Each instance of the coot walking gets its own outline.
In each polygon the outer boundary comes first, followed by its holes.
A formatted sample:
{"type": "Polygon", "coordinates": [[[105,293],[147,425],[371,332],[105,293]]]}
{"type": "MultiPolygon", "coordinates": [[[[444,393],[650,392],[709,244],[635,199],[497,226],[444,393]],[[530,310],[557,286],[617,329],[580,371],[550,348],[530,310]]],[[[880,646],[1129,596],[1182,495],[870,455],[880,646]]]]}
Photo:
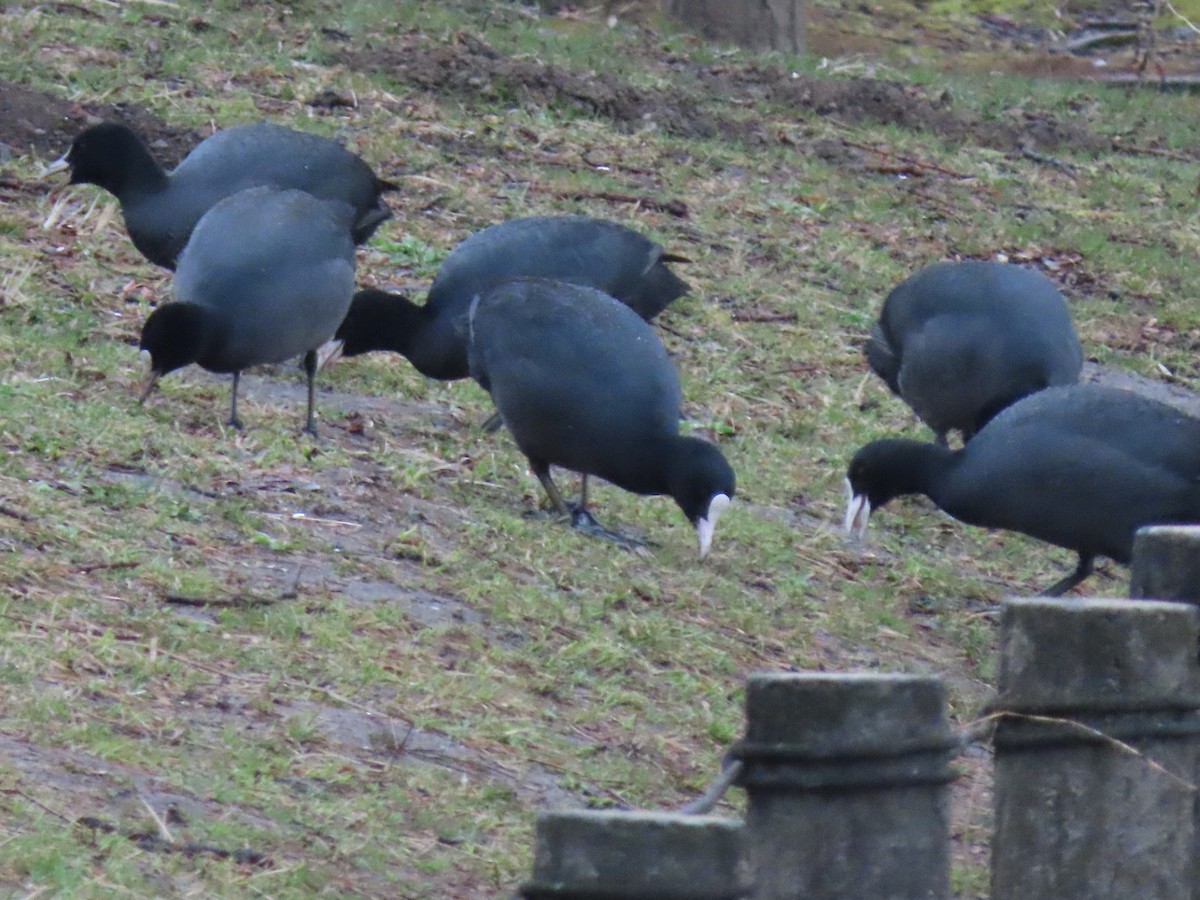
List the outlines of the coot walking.
{"type": "Polygon", "coordinates": [[[316,370],[316,348],[331,337],[347,310],[354,287],[354,247],[351,236],[352,210],[347,204],[319,199],[303,191],[261,187],[246,190],[219,202],[201,218],[180,258],[174,281],[176,301],[160,307],[145,321],[140,347],[150,354],[151,369],[141,391],[143,401],[160,376],[194,362],[213,372],[233,372],[230,424],[238,428],[237,394],[240,371],[252,365],[280,362],[303,353],[308,385],[308,408],[305,430],[315,434],[313,378],[316,370]]]}

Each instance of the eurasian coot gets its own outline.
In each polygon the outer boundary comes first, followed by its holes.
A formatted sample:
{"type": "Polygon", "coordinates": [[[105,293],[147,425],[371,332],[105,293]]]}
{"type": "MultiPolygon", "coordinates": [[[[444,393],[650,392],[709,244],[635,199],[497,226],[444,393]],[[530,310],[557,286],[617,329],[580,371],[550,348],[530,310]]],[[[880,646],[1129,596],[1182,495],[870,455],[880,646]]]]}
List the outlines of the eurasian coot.
{"type": "Polygon", "coordinates": [[[444,380],[462,379],[470,374],[467,357],[467,315],[472,300],[489,287],[514,277],[539,277],[591,286],[620,300],[648,321],[689,288],[665,263],[681,259],[665,253],[662,247],[631,229],[614,222],[581,216],[536,216],[502,222],[475,233],[459,244],[443,262],[422,307],[402,296],[372,289],[358,292],[337,335],[343,357],[379,350],[399,352],[427,377],[444,380]]]}
{"type": "Polygon", "coordinates": [[[1051,281],[1040,273],[1018,265],[987,261],[942,262],[925,268],[896,287],[887,298],[865,350],[871,368],[935,431],[939,442],[945,444],[948,430],[958,429],[966,441],[994,415],[1018,399],[1048,386],[1075,383],[1082,367],[1082,354],[1065,301],[1051,281]]]}
{"type": "Polygon", "coordinates": [[[145,321],[140,347],[150,354],[151,369],[141,391],[143,401],[160,376],[194,362],[213,372],[233,372],[230,424],[239,428],[237,394],[240,371],[252,365],[280,362],[303,353],[308,380],[308,408],[305,430],[315,434],[313,380],[316,369],[316,348],[331,337],[347,310],[354,287],[353,210],[344,202],[320,200],[307,192],[260,187],[243,191],[219,202],[199,220],[180,258],[174,281],[176,301],[160,307],[145,321]]]}
{"type": "Polygon", "coordinates": [[[115,195],[120,202],[128,233],[139,251],[152,262],[172,270],[199,218],[220,200],[253,186],[300,189],[320,198],[344,201],[354,208],[352,232],[355,243],[364,242],[391,214],[380,195],[396,186],[376,177],[367,164],[333,140],[269,123],[244,124],[220,131],[199,143],[171,174],[163,170],[141,139],[130,128],[113,122],[92,126],[77,136],[62,161],[71,168],[71,183],[93,183],[115,195]]]}
{"type": "Polygon", "coordinates": [[[470,319],[470,364],[472,376],[491,394],[499,412],[557,510],[570,512],[549,475],[552,464],[599,477],[638,494],[670,494],[696,529],[702,558],[709,551],[716,522],[735,494],[735,474],[717,447],[707,441],[678,434],[681,394],[676,371],[654,331],[633,310],[594,288],[541,279],[514,279],[483,293],[472,307],[470,319]]]}
{"type": "Polygon", "coordinates": [[[1049,388],[1022,399],[993,418],[962,449],[893,438],[869,443],[855,454],[846,475],[850,496],[845,525],[848,532],[864,534],[871,511],[904,494],[924,494],[949,515],[969,524],[1017,531],[1076,552],[1080,558],[1076,570],[1044,592],[1052,597],[1071,589],[1090,574],[1095,556],[1103,555],[1126,564],[1130,559],[1135,530],[1149,524],[1200,523],[1200,421],[1164,404],[1130,392],[1088,384],[1049,388]]]}

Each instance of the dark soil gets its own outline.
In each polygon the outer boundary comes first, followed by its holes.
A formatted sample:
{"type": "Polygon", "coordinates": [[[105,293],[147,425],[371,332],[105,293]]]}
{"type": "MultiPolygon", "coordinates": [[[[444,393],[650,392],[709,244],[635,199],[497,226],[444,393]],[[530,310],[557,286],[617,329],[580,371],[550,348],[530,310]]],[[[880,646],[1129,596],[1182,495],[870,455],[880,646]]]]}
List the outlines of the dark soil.
{"type": "MultiPolygon", "coordinates": [[[[651,128],[682,137],[731,140],[753,145],[777,141],[752,114],[734,114],[763,102],[848,123],[875,122],[938,134],[943,140],[966,142],[1007,152],[1075,150],[1084,152],[1116,150],[1111,138],[1095,133],[1082,123],[1062,121],[1038,112],[1022,111],[1007,119],[983,120],[972,112],[956,109],[950,94],[871,77],[826,78],[768,66],[726,64],[698,65],[677,56],[656,61],[677,85],[669,89],[640,87],[611,75],[579,72],[531,59],[506,56],[478,38],[464,33],[451,42],[438,43],[417,33],[384,48],[335,48],[332,58],[353,69],[377,72],[410,87],[455,97],[480,107],[502,102],[573,109],[580,114],[605,118],[627,132],[651,128]],[[694,92],[678,87],[684,84],[695,85],[694,92]]],[[[11,83],[0,82],[0,142],[15,152],[58,157],[82,129],[103,119],[126,122],[145,138],[165,165],[173,165],[203,136],[174,126],[134,104],[77,103],[11,83]]]]}
{"type": "Polygon", "coordinates": [[[51,94],[0,80],[0,142],[16,154],[34,154],[48,158],[56,158],[65,152],[76,135],[90,125],[103,121],[117,121],[128,125],[141,135],[165,166],[174,166],[201,137],[188,129],[172,126],[153,114],[134,104],[76,103],[51,94]]]}
{"type": "Polygon", "coordinates": [[[870,77],[826,78],[769,67],[726,64],[700,66],[680,57],[662,60],[677,85],[669,90],[636,86],[609,75],[579,73],[534,60],[506,56],[476,37],[461,33],[453,43],[434,43],[421,35],[410,35],[403,43],[382,48],[340,49],[334,55],[338,62],[358,70],[377,72],[413,88],[457,97],[465,102],[487,107],[501,102],[572,108],[584,114],[608,119],[626,132],[651,127],[682,137],[722,138],[756,145],[776,140],[751,114],[739,119],[724,110],[753,109],[753,104],[764,102],[849,123],[876,122],[936,133],[946,140],[968,142],[1004,151],[1072,149],[1082,151],[1113,150],[1112,141],[1078,124],[1027,111],[1009,120],[982,121],[976,114],[955,110],[948,91],[931,96],[924,89],[870,77]],[[695,84],[694,94],[682,90],[682,84],[695,84]]]}

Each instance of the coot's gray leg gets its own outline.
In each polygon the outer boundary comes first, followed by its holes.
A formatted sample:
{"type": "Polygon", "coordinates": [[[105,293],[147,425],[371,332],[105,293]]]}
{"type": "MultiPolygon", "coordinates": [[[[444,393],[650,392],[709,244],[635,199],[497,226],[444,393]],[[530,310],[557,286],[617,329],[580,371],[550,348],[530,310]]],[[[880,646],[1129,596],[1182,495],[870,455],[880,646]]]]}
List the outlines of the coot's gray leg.
{"type": "Polygon", "coordinates": [[[543,486],[557,512],[570,519],[573,528],[591,536],[607,539],[627,548],[645,547],[645,543],[606,528],[598,523],[586,508],[586,474],[584,477],[582,499],[579,506],[572,507],[567,504],[549,475],[549,464],[531,461],[531,468],[543,486]]]}
{"type": "Polygon", "coordinates": [[[1081,554],[1079,556],[1079,561],[1074,571],[1042,592],[1041,596],[1052,597],[1057,597],[1072,589],[1083,581],[1094,571],[1094,554],[1081,554]]]}
{"type": "Polygon", "coordinates": [[[240,371],[234,371],[232,378],[231,401],[231,410],[228,425],[239,431],[243,429],[243,424],[238,415],[237,410],[237,406],[238,392],[240,380],[240,371]]]}
{"type": "Polygon", "coordinates": [[[303,366],[307,379],[307,408],[306,423],[302,431],[316,437],[317,435],[314,406],[315,402],[315,375],[318,368],[317,364],[318,356],[316,349],[307,351],[303,359],[303,366]]]}

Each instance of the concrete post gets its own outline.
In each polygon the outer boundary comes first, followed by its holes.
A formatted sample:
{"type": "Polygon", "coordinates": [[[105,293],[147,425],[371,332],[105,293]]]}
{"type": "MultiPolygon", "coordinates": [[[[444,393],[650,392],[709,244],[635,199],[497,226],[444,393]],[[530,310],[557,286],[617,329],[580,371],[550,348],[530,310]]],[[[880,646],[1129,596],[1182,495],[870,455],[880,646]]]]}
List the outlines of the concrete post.
{"type": "Polygon", "coordinates": [[[949,765],[952,742],[946,719],[944,688],[937,679],[904,675],[858,674],[751,675],[746,696],[747,733],[733,752],[745,765],[738,783],[747,790],[746,845],[754,900],[849,900],[933,900],[949,896],[948,782],[953,778],[949,765]]]}
{"type": "Polygon", "coordinates": [[[650,900],[734,900],[746,894],[745,876],[742,864],[742,823],[724,818],[666,813],[571,810],[539,814],[533,878],[521,888],[521,895],[529,900],[650,900]]]}
{"type": "Polygon", "coordinates": [[[1096,898],[1153,897],[1157,900],[1190,900],[1193,890],[1195,777],[1200,731],[1200,681],[1197,677],[1197,643],[1200,638],[1200,612],[1190,605],[1121,600],[1007,600],[1002,613],[998,711],[1010,713],[999,721],[994,741],[996,826],[992,849],[992,900],[1092,900],[1096,898]]]}
{"type": "Polygon", "coordinates": [[[1131,572],[1130,597],[1200,603],[1200,526],[1164,525],[1143,527],[1135,535],[1131,572]]]}

